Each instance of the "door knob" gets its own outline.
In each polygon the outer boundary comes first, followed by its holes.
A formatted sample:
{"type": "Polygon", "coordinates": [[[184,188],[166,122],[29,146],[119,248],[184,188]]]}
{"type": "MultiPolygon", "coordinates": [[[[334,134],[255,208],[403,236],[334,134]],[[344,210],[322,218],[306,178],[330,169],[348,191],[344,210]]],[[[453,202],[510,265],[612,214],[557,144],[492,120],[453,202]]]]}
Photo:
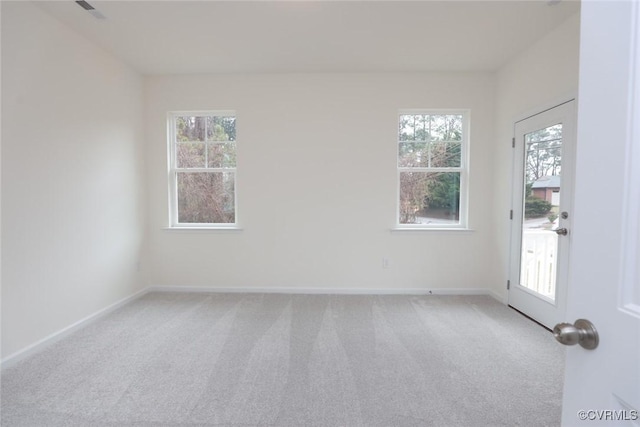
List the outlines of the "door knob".
{"type": "Polygon", "coordinates": [[[584,348],[590,350],[595,349],[598,345],[599,341],[599,337],[596,329],[592,323],[585,319],[577,319],[573,325],[568,323],[560,323],[555,326],[553,330],[553,334],[556,340],[562,344],[567,345],[573,345],[578,344],[584,348]]]}
{"type": "Polygon", "coordinates": [[[568,229],[564,228],[559,228],[555,230],[554,231],[559,235],[566,236],[568,233],[568,229]]]}

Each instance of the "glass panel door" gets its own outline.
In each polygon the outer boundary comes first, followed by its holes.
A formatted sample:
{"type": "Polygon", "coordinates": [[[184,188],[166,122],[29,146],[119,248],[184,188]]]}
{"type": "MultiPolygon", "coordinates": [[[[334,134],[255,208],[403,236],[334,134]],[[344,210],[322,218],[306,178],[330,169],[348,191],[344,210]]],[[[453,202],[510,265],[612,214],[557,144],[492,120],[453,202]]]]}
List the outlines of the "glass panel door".
{"type": "Polygon", "coordinates": [[[514,123],[514,154],[512,207],[511,252],[508,299],[509,305],[549,328],[564,319],[572,222],[573,167],[575,156],[575,101],[570,101],[514,123]]]}
{"type": "Polygon", "coordinates": [[[560,215],[562,156],[562,123],[553,125],[524,134],[524,157],[523,178],[524,188],[521,250],[520,285],[529,290],[551,301],[555,301],[558,252],[558,236],[556,232],[560,215]]]}

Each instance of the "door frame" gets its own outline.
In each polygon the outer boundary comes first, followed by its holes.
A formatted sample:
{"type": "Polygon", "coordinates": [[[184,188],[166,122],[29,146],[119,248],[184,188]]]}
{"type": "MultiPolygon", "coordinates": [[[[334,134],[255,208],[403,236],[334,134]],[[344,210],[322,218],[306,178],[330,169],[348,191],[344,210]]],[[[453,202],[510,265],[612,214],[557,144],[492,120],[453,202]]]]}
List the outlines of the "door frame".
{"type": "Polygon", "coordinates": [[[554,302],[550,301],[519,285],[521,261],[524,184],[523,179],[525,167],[522,160],[524,147],[517,144],[516,129],[520,123],[558,108],[556,115],[563,124],[563,136],[568,133],[573,144],[563,145],[562,157],[571,159],[569,173],[562,175],[562,188],[566,189],[562,197],[564,210],[570,211],[570,218],[561,221],[559,227],[565,227],[571,229],[575,167],[577,144],[576,132],[577,126],[577,96],[567,96],[536,110],[532,114],[523,115],[513,123],[512,145],[511,198],[508,282],[506,299],[509,306],[519,311],[533,320],[549,329],[564,318],[566,303],[568,276],[570,260],[571,233],[567,236],[562,236],[562,250],[557,258],[556,283],[556,293],[554,302]],[[531,312],[522,311],[520,307],[514,307],[512,303],[516,297],[517,292],[531,295],[541,301],[539,308],[531,312]],[[572,110],[565,112],[559,108],[569,105],[572,110]],[[570,121],[560,119],[568,116],[572,117],[570,121]]]}

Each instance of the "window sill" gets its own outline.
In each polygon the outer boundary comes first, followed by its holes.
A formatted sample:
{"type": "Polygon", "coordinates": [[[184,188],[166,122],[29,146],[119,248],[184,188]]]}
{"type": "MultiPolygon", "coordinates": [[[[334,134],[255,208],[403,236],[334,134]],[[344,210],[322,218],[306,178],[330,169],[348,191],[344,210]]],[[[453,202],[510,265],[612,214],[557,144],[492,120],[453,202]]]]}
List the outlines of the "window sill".
{"type": "Polygon", "coordinates": [[[244,228],[236,227],[219,227],[211,226],[207,227],[203,226],[201,227],[164,227],[162,230],[170,232],[204,232],[221,233],[225,233],[242,232],[244,228]]]}
{"type": "Polygon", "coordinates": [[[444,228],[413,227],[395,227],[390,229],[391,232],[445,232],[468,233],[472,233],[476,231],[476,230],[468,228],[444,228]]]}

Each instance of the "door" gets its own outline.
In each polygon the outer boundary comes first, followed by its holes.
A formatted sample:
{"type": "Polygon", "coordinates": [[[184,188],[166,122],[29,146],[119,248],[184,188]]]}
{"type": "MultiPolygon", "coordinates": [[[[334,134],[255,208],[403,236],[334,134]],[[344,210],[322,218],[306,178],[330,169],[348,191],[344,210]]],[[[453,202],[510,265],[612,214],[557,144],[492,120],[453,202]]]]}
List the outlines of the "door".
{"type": "Polygon", "coordinates": [[[549,328],[564,319],[564,315],[571,232],[575,143],[575,101],[572,100],[520,121],[514,125],[514,162],[512,228],[512,254],[509,284],[508,304],[549,328]]]}
{"type": "Polygon", "coordinates": [[[599,333],[599,346],[593,350],[587,350],[578,345],[567,347],[565,382],[563,402],[563,426],[586,425],[639,425],[640,395],[640,97],[639,2],[603,2],[581,2],[581,40],[575,200],[575,211],[572,233],[572,249],[566,321],[572,323],[579,318],[591,321],[599,333]]]}

